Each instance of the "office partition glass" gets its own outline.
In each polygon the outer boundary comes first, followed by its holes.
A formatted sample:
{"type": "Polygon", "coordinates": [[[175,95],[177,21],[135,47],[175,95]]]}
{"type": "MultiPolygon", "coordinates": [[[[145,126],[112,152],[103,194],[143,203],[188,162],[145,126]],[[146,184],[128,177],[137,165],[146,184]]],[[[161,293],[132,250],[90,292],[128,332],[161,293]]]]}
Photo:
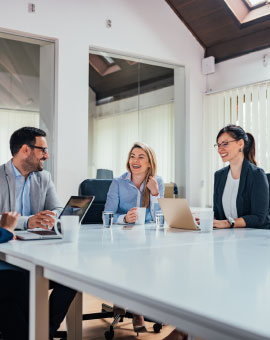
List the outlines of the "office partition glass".
{"type": "Polygon", "coordinates": [[[119,176],[126,171],[125,165],[128,153],[133,143],[137,141],[145,142],[156,151],[158,165],[158,174],[163,177],[165,182],[175,182],[175,128],[174,123],[175,119],[174,102],[174,71],[176,66],[116,55],[91,50],[89,58],[89,178],[96,178],[96,169],[101,168],[113,170],[115,176],[119,176]]]}
{"type": "Polygon", "coordinates": [[[54,149],[53,144],[55,124],[54,95],[55,72],[54,57],[54,43],[47,41],[0,32],[0,164],[7,162],[11,157],[9,146],[9,140],[12,133],[16,130],[24,126],[29,126],[38,127],[46,131],[50,157],[45,164],[45,168],[49,170],[54,176],[54,149]]]}

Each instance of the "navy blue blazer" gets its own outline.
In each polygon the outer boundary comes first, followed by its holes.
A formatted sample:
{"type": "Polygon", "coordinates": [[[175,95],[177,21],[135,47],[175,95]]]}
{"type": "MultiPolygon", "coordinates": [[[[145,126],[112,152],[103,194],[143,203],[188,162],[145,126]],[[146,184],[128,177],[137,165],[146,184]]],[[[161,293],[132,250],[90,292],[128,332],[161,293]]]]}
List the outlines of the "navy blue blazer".
{"type": "MultiPolygon", "coordinates": [[[[5,229],[0,227],[0,243],[2,243],[7,242],[13,238],[13,234],[9,231],[5,229]]],[[[0,261],[0,271],[5,270],[18,270],[18,268],[10,264],[3,261],[0,261]]],[[[20,268],[19,270],[21,270],[20,268]]]]}
{"type": "MultiPolygon", "coordinates": [[[[259,168],[250,162],[245,157],[242,167],[236,203],[238,217],[242,217],[246,223],[246,227],[255,228],[270,229],[269,194],[269,186],[267,178],[263,169],[259,168]]],[[[230,166],[224,168],[215,172],[214,185],[214,215],[217,220],[224,220],[226,219],[223,208],[222,198],[230,166]]]]}
{"type": "Polygon", "coordinates": [[[7,230],[3,228],[0,228],[0,243],[3,243],[8,241],[12,239],[13,238],[13,234],[7,230]]]}

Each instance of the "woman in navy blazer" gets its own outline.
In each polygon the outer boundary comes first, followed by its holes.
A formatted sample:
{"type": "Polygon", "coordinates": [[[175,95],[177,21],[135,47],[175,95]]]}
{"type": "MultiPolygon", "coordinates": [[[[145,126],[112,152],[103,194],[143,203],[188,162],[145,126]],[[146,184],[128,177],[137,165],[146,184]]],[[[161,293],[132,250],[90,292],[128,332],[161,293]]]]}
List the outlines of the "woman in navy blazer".
{"type": "Polygon", "coordinates": [[[214,180],[214,227],[219,228],[242,228],[244,227],[270,229],[269,203],[269,186],[267,178],[263,170],[257,167],[255,159],[255,141],[253,137],[250,133],[246,133],[241,127],[234,125],[228,125],[220,130],[216,139],[216,146],[219,154],[224,162],[229,162],[228,166],[216,172],[214,180]]]}
{"type": "Polygon", "coordinates": [[[14,237],[13,231],[16,225],[16,223],[20,215],[14,212],[9,212],[11,213],[3,213],[1,217],[0,237],[0,243],[2,243],[6,242],[10,240],[14,237]]]}
{"type": "MultiPolygon", "coordinates": [[[[28,340],[28,304],[29,296],[28,273],[24,271],[14,270],[15,267],[6,264],[0,261],[0,330],[2,333],[5,340],[13,340],[17,339],[28,340]]],[[[10,240],[14,238],[13,231],[20,215],[15,212],[10,212],[8,213],[3,213],[1,217],[0,230],[0,243],[8,242],[10,240]]]]}
{"type": "MultiPolygon", "coordinates": [[[[241,227],[266,228],[270,228],[269,205],[269,188],[267,179],[264,171],[256,166],[255,155],[255,142],[252,135],[244,131],[241,127],[233,125],[228,125],[219,131],[216,139],[217,143],[216,146],[221,157],[224,162],[229,162],[230,165],[220,170],[215,173],[214,190],[214,227],[219,228],[241,227]]],[[[177,330],[175,330],[162,340],[185,340],[188,338],[187,334],[177,330]]]]}

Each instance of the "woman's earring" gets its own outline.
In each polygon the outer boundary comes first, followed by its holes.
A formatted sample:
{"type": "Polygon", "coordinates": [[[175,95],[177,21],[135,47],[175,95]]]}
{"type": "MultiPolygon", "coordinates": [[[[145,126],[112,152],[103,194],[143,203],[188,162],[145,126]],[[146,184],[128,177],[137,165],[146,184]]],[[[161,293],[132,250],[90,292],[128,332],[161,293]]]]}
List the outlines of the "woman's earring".
{"type": "Polygon", "coordinates": [[[239,152],[242,152],[242,148],[241,149],[240,147],[239,152]]]}

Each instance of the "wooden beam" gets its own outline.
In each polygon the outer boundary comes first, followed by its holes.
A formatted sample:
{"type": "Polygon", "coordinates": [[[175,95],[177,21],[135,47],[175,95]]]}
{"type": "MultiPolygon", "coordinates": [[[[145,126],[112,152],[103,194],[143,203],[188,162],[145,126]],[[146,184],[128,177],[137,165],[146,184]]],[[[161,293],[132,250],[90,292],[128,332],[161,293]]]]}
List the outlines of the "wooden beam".
{"type": "Polygon", "coordinates": [[[206,46],[200,38],[194,33],[192,28],[187,22],[181,14],[174,6],[171,2],[171,0],[165,0],[167,3],[175,13],[188,29],[194,37],[200,44],[205,50],[206,48],[206,46]]]}
{"type": "Polygon", "coordinates": [[[233,40],[223,42],[212,46],[206,49],[206,57],[211,56],[215,56],[216,63],[229,59],[259,50],[265,49],[270,47],[270,28],[261,31],[255,32],[252,34],[246,35],[233,40]]]}

